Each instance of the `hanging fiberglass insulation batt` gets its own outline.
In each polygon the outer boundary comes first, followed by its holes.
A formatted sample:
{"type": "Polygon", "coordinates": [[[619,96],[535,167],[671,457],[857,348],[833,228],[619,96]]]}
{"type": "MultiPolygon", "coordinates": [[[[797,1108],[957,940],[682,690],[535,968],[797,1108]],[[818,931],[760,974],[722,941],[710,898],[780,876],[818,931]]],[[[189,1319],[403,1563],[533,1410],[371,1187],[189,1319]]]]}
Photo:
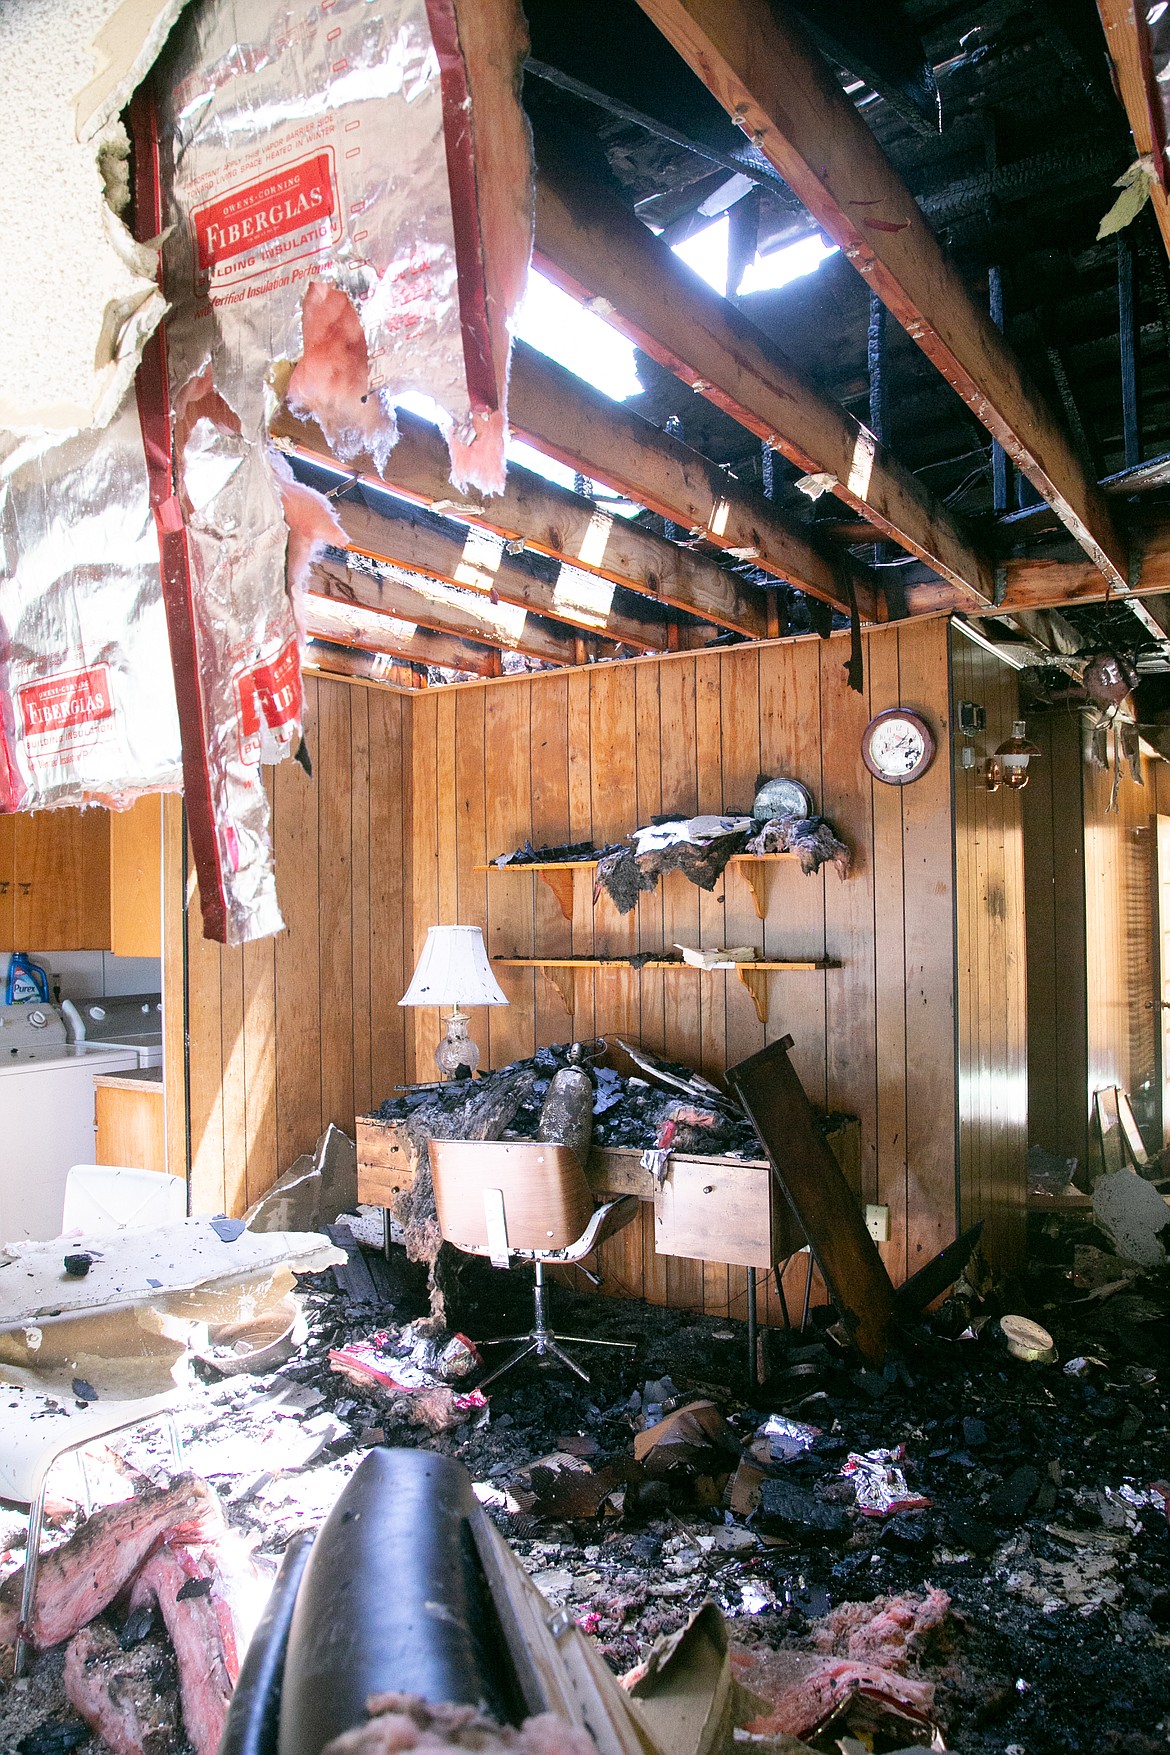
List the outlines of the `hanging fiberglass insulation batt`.
{"type": "Polygon", "coordinates": [[[193,641],[207,742],[207,836],[199,837],[187,787],[207,935],[235,943],[279,930],[260,763],[288,753],[299,736],[302,701],[297,596],[315,541],[346,541],[325,501],[297,484],[267,442],[267,428],[285,390],[298,413],[314,415],[338,455],[387,453],[395,441],[394,402],[410,392],[431,399],[447,433],[456,485],[503,489],[509,320],[523,293],[532,229],[531,145],[517,94],[526,41],[516,0],[344,0],[293,9],[269,0],[206,0],[189,8],[171,40],[159,120],[166,293],[172,309],[165,325],[175,466],[187,544],[193,641]]]}
{"type": "Polygon", "coordinates": [[[35,809],[98,800],[118,806],[145,792],[180,786],[180,747],[155,533],[133,385],[141,350],[163,315],[157,248],[135,241],[122,216],[129,198],[128,139],[118,113],[163,40],[183,0],[23,0],[0,8],[0,146],[6,173],[0,188],[0,230],[6,240],[0,306],[0,810],[35,809]]]}

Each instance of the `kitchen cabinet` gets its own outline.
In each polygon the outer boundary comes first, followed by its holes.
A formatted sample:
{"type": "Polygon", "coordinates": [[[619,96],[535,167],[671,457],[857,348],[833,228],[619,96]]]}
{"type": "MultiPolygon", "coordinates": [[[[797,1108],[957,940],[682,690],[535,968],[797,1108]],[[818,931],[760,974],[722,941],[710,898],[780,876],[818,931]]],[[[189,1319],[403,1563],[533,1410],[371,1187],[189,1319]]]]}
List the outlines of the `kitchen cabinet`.
{"type": "Polygon", "coordinates": [[[120,1074],[99,1074],[94,1078],[96,1142],[94,1161],[99,1164],[164,1172],[166,1168],[164,1096],[161,1071],[150,1070],[120,1074]]]}
{"type": "Polygon", "coordinates": [[[109,950],[121,955],[152,956],[160,955],[161,798],[147,797],[120,814],[97,807],[16,814],[0,818],[0,950],[109,950]]]}

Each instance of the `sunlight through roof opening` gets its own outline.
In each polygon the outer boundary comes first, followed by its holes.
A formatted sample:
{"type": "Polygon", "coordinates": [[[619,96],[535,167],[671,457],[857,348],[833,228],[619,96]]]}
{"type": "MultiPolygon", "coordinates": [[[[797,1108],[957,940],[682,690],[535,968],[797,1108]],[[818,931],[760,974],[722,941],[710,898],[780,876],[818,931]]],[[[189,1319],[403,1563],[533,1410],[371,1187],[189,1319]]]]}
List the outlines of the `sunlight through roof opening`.
{"type": "Polygon", "coordinates": [[[637,376],[634,346],[600,316],[587,309],[533,268],[529,273],[527,291],[516,318],[515,334],[535,349],[570,370],[613,400],[621,401],[644,390],[637,376]]]}
{"type": "Polygon", "coordinates": [[[719,293],[726,296],[728,272],[729,222],[725,213],[711,225],[672,246],[673,253],[719,293]]]}
{"type": "Polygon", "coordinates": [[[747,267],[738,290],[740,295],[776,289],[815,271],[826,258],[837,253],[838,247],[827,243],[818,232],[808,237],[765,255],[760,255],[747,267]]]}

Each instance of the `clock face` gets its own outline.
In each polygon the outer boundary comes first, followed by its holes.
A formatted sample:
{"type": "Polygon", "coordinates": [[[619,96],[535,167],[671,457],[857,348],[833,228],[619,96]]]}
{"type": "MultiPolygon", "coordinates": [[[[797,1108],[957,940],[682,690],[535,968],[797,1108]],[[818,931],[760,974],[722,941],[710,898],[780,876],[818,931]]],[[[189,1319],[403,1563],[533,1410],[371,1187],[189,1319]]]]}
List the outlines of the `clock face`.
{"type": "Polygon", "coordinates": [[[928,726],[918,714],[906,709],[896,708],[877,715],[867,728],[862,740],[862,755],[870,772],[878,779],[890,784],[904,784],[917,778],[927,769],[934,754],[934,741],[928,726]]]}

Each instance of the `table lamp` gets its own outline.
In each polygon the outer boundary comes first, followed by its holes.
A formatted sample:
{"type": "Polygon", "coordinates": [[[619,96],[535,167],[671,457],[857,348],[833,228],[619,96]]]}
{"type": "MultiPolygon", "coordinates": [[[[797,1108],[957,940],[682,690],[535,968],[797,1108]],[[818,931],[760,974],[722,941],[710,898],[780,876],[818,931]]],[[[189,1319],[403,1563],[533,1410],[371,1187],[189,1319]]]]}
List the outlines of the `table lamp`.
{"type": "Polygon", "coordinates": [[[475,926],[443,925],[430,927],[409,986],[399,1003],[403,1006],[454,1006],[445,1034],[434,1054],[442,1078],[454,1077],[461,1067],[473,1074],[481,1056],[478,1047],[468,1036],[469,1015],[460,1009],[462,1005],[505,1005],[510,1003],[495,979],[488,960],[481,929],[475,926]]]}

